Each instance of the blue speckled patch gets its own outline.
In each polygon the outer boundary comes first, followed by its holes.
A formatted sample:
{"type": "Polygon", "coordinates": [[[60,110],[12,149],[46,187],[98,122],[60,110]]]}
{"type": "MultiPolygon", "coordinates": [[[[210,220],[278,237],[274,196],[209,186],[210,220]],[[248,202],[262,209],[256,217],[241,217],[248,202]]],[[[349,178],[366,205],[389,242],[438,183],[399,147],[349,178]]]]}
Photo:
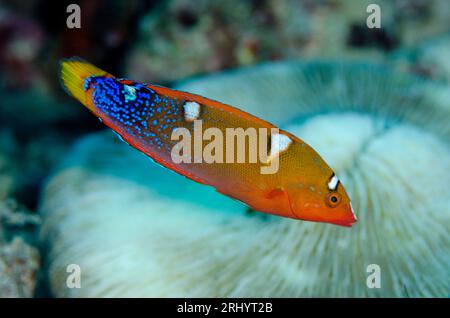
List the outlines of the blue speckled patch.
{"type": "Polygon", "coordinates": [[[129,133],[146,142],[157,147],[159,150],[163,147],[170,149],[167,141],[171,137],[165,132],[174,127],[182,114],[180,114],[183,101],[178,101],[159,95],[151,89],[141,84],[128,81],[105,77],[88,77],[84,83],[84,90],[94,87],[93,96],[93,102],[98,109],[111,119],[119,126],[126,129],[129,133]]]}

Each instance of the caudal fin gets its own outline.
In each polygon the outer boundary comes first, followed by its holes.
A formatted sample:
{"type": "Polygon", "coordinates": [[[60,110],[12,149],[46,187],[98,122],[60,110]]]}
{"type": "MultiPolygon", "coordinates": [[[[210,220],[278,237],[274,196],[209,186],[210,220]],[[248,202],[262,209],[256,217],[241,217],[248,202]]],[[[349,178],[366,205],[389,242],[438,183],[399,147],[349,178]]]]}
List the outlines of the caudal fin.
{"type": "Polygon", "coordinates": [[[60,65],[60,76],[62,85],[68,94],[72,96],[78,100],[82,103],[87,107],[91,109],[92,103],[85,90],[84,84],[86,79],[92,76],[103,76],[112,77],[112,75],[100,69],[86,61],[85,61],[77,57],[73,57],[75,58],[70,58],[61,60],[60,65]]]}

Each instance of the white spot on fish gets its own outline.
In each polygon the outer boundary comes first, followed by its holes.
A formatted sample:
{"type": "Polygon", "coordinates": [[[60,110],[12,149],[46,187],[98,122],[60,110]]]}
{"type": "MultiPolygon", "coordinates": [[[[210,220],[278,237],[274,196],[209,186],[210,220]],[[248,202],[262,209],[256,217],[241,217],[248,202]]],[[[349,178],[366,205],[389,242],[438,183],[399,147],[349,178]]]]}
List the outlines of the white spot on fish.
{"type": "Polygon", "coordinates": [[[328,183],[328,189],[332,191],[336,190],[336,188],[339,182],[339,180],[336,175],[335,176],[334,173],[332,177],[328,183]]]}
{"type": "Polygon", "coordinates": [[[184,117],[186,121],[192,121],[197,120],[200,114],[200,106],[198,103],[194,102],[187,102],[183,105],[184,111],[184,117]]]}
{"type": "Polygon", "coordinates": [[[281,152],[286,151],[292,142],[292,141],[288,136],[277,133],[271,135],[271,141],[270,154],[268,160],[271,161],[274,157],[278,156],[281,152]]]}
{"type": "Polygon", "coordinates": [[[133,87],[128,85],[124,85],[124,90],[125,98],[131,101],[135,100],[136,98],[136,88],[133,87]]]}

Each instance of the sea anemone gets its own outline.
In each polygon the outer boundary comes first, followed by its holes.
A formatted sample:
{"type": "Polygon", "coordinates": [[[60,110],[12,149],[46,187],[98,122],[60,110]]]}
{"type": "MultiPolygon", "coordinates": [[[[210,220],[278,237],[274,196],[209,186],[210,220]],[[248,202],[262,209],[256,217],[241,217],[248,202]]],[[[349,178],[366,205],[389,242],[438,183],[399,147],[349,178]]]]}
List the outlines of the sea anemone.
{"type": "Polygon", "coordinates": [[[187,81],[178,88],[230,103],[276,124],[297,135],[315,148],[337,173],[348,191],[359,221],[351,228],[268,216],[255,212],[207,187],[188,180],[157,165],[106,131],[82,138],[68,154],[43,191],[39,208],[44,220],[42,235],[48,246],[47,264],[51,289],[56,296],[209,297],[213,296],[270,297],[328,296],[334,297],[381,296],[447,296],[450,289],[450,192],[447,185],[450,175],[450,108],[429,98],[438,85],[387,69],[380,65],[342,64],[331,62],[284,62],[263,65],[187,81]],[[69,288],[66,283],[70,263],[81,267],[81,288],[69,288]],[[367,285],[369,264],[379,265],[381,285],[377,288],[367,285]]]}

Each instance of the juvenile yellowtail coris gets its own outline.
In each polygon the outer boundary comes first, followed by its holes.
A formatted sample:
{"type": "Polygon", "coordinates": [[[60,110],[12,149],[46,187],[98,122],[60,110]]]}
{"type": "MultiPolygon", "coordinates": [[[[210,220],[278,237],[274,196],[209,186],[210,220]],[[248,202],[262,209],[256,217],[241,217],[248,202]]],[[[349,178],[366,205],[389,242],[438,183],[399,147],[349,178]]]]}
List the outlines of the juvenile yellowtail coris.
{"type": "Polygon", "coordinates": [[[295,219],[331,223],[350,227],[356,220],[349,198],[343,186],[333,171],[313,149],[300,139],[259,118],[231,106],[204,97],[151,84],[145,84],[118,78],[80,59],[66,59],[61,62],[61,79],[66,90],[119,135],[130,145],[149,156],[163,166],[202,184],[213,186],[218,192],[243,202],[254,210],[295,219]],[[239,148],[238,138],[244,141],[244,150],[239,148]]]}

